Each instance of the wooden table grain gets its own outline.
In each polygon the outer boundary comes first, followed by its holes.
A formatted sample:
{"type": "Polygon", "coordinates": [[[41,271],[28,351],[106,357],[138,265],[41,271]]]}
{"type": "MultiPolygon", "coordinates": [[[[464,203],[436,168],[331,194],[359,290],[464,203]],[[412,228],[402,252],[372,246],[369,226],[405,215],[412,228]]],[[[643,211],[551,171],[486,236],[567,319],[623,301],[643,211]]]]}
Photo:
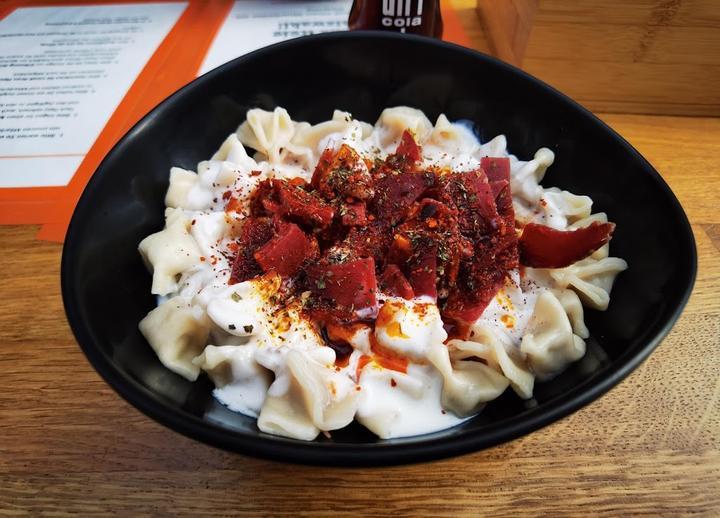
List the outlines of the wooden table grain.
{"type": "Polygon", "coordinates": [[[62,516],[74,513],[85,515],[227,515],[241,513],[265,515],[516,515],[645,514],[675,516],[685,514],[720,515],[720,244],[720,119],[601,114],[602,118],[625,137],[658,169],[687,210],[697,242],[700,269],[692,297],[675,328],[645,363],[605,396],[561,421],[512,442],[480,452],[446,460],[401,467],[364,469],[334,469],[280,464],[229,453],[192,441],[150,420],[121,399],[98,376],[82,355],[66,323],[60,296],[59,275],[61,245],[34,240],[37,226],[0,227],[0,479],[0,514],[62,516]]]}

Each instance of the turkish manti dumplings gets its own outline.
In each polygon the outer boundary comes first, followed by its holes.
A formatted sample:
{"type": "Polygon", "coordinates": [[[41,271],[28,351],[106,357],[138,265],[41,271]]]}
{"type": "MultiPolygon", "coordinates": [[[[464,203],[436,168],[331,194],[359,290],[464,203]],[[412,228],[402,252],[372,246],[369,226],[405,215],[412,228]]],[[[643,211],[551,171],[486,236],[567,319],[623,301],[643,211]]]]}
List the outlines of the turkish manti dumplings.
{"type": "Polygon", "coordinates": [[[534,382],[550,380],[584,355],[589,332],[584,322],[583,307],[606,310],[614,280],[628,266],[623,259],[612,257],[607,243],[575,263],[559,268],[520,267],[510,270],[478,319],[469,323],[464,337],[449,336],[437,299],[423,295],[409,299],[379,290],[362,317],[375,325],[354,325],[346,329],[347,355],[342,362],[317,325],[305,315],[303,303],[311,295],[307,291],[289,301],[283,297],[291,280],[271,271],[242,282],[232,282],[233,259],[238,253],[238,237],[251,210],[251,194],[261,182],[271,179],[308,183],[324,151],[349,146],[368,164],[395,153],[406,130],[421,147],[421,168],[464,173],[480,169],[483,157],[509,157],[511,194],[517,235],[529,222],[565,232],[608,221],[605,213],[593,213],[591,198],[540,184],[554,160],[553,150],[542,148],[526,161],[509,154],[503,134],[482,143],[469,128],[440,115],[434,124],[420,111],[405,106],[385,109],[374,126],[353,119],[350,113],[335,111],[330,120],[315,125],[294,121],[285,109],[250,109],[245,120],[209,160],[200,162],[194,171],[173,167],[165,200],[165,228],[140,242],[139,250],[152,276],[152,291],[159,303],[138,325],[163,365],[192,382],[204,372],[215,384],[214,396],[229,409],[257,419],[257,426],[264,432],[308,441],[357,421],[381,438],[412,436],[449,428],[480,412],[483,407],[509,389],[525,400],[533,397],[534,382]],[[397,360],[384,361],[373,353],[378,348],[397,360]]]}

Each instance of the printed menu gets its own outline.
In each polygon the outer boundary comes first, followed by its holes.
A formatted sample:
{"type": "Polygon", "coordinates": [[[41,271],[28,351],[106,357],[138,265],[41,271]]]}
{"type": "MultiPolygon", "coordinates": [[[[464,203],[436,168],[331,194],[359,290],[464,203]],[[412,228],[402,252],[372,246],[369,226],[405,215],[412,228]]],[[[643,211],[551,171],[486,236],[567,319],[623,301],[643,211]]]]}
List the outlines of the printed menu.
{"type": "Polygon", "coordinates": [[[200,75],[239,56],[268,45],[292,38],[324,32],[347,30],[347,18],[353,0],[331,0],[307,2],[299,2],[292,0],[247,0],[236,2],[222,26],[201,67],[200,75]]]}
{"type": "Polygon", "coordinates": [[[134,80],[186,7],[185,3],[68,6],[64,8],[46,7],[18,8],[0,23],[0,40],[2,44],[0,59],[0,157],[2,161],[1,187],[64,186],[69,182],[84,156],[134,80]]]}

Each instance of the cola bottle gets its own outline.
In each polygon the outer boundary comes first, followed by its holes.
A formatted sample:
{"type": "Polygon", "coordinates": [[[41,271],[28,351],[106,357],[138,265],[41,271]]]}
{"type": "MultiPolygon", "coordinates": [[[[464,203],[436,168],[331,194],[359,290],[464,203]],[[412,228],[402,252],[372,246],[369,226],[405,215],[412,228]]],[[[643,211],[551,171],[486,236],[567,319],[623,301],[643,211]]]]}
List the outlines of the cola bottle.
{"type": "Polygon", "coordinates": [[[439,0],[354,0],[350,13],[348,24],[350,30],[364,29],[383,30],[423,35],[438,38],[442,38],[443,26],[439,0]]]}

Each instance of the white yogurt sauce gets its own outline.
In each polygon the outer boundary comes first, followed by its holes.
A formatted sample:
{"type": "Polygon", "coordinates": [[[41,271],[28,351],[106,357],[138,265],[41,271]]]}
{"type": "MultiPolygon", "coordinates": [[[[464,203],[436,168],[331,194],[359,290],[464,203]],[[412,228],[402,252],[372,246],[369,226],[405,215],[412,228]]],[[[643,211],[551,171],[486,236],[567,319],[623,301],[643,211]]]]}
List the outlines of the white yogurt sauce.
{"type": "Polygon", "coordinates": [[[429,433],[451,427],[467,420],[444,410],[440,404],[443,381],[441,375],[430,366],[410,364],[406,374],[386,369],[370,364],[364,369],[360,379],[361,393],[360,402],[356,416],[357,420],[381,438],[392,438],[429,433]]]}

